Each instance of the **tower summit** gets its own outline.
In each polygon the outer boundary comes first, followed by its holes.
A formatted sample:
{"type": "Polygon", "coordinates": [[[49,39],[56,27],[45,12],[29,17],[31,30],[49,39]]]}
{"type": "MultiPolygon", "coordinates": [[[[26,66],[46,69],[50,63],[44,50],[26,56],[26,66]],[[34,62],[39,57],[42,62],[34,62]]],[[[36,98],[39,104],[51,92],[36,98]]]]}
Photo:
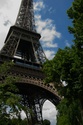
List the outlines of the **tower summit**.
{"type": "MultiPolygon", "coordinates": [[[[15,62],[14,65],[8,74],[15,78],[15,77],[19,77],[20,78],[19,81],[16,82],[16,86],[17,86],[19,90],[19,93],[22,97],[22,104],[32,110],[33,114],[36,114],[31,118],[32,120],[32,125],[36,125],[38,123],[41,125],[42,121],[42,108],[44,103],[47,99],[51,101],[54,105],[57,105],[59,103],[60,99],[56,90],[54,87],[55,86],[50,86],[50,84],[45,84],[44,81],[45,76],[41,69],[42,64],[45,62],[46,58],[40,43],[39,40],[41,36],[39,35],[41,34],[36,33],[34,20],[33,1],[34,0],[22,0],[18,15],[16,21],[15,25],[10,27],[9,31],[6,38],[5,43],[3,47],[0,52],[0,63],[4,63],[4,61],[11,61],[13,60],[15,62]]],[[[2,81],[0,82],[3,82],[3,78],[2,81]]],[[[28,114],[27,115],[28,117],[28,114]]]]}

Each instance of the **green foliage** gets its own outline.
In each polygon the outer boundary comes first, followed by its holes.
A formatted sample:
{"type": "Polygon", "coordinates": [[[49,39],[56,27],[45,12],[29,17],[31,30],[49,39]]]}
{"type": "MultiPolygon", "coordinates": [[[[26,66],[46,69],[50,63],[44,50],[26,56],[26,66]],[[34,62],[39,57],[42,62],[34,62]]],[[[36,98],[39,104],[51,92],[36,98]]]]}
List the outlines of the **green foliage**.
{"type": "Polygon", "coordinates": [[[1,65],[0,68],[0,76],[5,76],[3,75],[7,76],[8,71],[10,70],[10,66],[11,67],[15,64],[12,62],[4,62],[4,64],[0,64],[1,65]]]}
{"type": "Polygon", "coordinates": [[[50,121],[46,119],[43,121],[43,125],[50,125],[50,121]]]}
{"type": "Polygon", "coordinates": [[[66,96],[71,97],[71,92],[74,97],[78,96],[79,98],[79,93],[81,96],[83,88],[82,83],[83,76],[82,78],[82,76],[83,74],[81,73],[82,67],[80,67],[81,65],[81,61],[80,61],[78,56],[75,52],[75,47],[70,48],[66,47],[64,50],[60,49],[58,51],[53,59],[54,60],[47,61],[44,65],[43,69],[45,72],[46,76],[47,76],[45,80],[47,81],[45,82],[54,82],[55,87],[57,87],[57,88],[61,94],[62,96],[66,96]],[[63,87],[62,88],[61,80],[66,82],[67,86],[63,87]]]}
{"type": "Polygon", "coordinates": [[[10,119],[6,119],[2,118],[0,121],[0,125],[30,125],[28,124],[27,124],[27,120],[25,119],[21,120],[23,119],[18,120],[17,118],[10,119]]]}
{"type": "Polygon", "coordinates": [[[82,51],[83,43],[83,0],[74,0],[73,4],[72,2],[72,8],[71,6],[69,10],[68,8],[67,14],[68,12],[68,17],[69,15],[70,19],[72,19],[72,24],[74,24],[70,27],[69,28],[69,32],[72,33],[73,33],[75,40],[74,38],[74,42],[77,48],[82,50],[79,51],[82,51]]]}
{"type": "Polygon", "coordinates": [[[59,112],[57,116],[57,122],[58,120],[57,125],[64,125],[62,124],[67,125],[80,125],[81,121],[80,107],[79,106],[80,104],[78,100],[74,100],[71,102],[67,99],[63,99],[57,107],[59,110],[59,112]]]}
{"type": "Polygon", "coordinates": [[[82,116],[81,112],[82,110],[82,106],[81,108],[82,103],[80,103],[83,98],[82,94],[83,92],[83,87],[82,83],[83,75],[81,71],[82,69],[81,65],[81,61],[79,59],[78,55],[75,50],[76,50],[75,46],[73,46],[70,48],[66,47],[64,50],[60,49],[58,51],[53,59],[45,63],[44,66],[43,70],[45,70],[46,76],[46,82],[53,82],[58,91],[61,96],[64,96],[64,98],[61,102],[57,108],[59,112],[57,116],[57,125],[82,125],[82,116]],[[61,84],[61,81],[65,81],[66,83],[66,85],[61,84]]]}
{"type": "Polygon", "coordinates": [[[2,117],[8,119],[14,114],[17,115],[21,109],[23,107],[21,107],[19,102],[21,101],[20,95],[19,97],[16,93],[18,92],[18,90],[15,84],[15,83],[17,79],[16,79],[11,76],[10,76],[7,74],[10,69],[11,65],[12,66],[14,65],[11,63],[5,63],[1,65],[0,68],[0,75],[2,79],[1,78],[0,87],[0,119],[3,120],[1,119],[2,117]]]}
{"type": "Polygon", "coordinates": [[[20,113],[23,109],[25,112],[27,117],[28,114],[26,113],[30,113],[28,109],[28,108],[23,105],[22,106],[21,100],[22,102],[22,96],[18,94],[19,92],[19,91],[15,83],[19,80],[19,78],[15,78],[15,77],[9,75],[10,69],[15,65],[11,62],[5,62],[4,64],[0,65],[0,125],[6,124],[7,125],[21,125],[26,124],[28,125],[28,118],[23,120],[21,119],[21,115],[20,113]]]}
{"type": "Polygon", "coordinates": [[[70,48],[67,47],[63,49],[59,49],[54,58],[53,59],[48,61],[44,64],[43,69],[46,75],[46,77],[45,82],[48,83],[53,82],[58,91],[60,95],[64,97],[64,98],[61,102],[57,108],[59,113],[58,112],[57,119],[57,125],[83,125],[83,0],[74,0],[71,7],[68,9],[67,13],[70,19],[72,19],[72,26],[68,28],[70,33],[71,33],[74,35],[73,46],[70,48]],[[63,85],[63,81],[65,81],[65,85],[63,85]]]}

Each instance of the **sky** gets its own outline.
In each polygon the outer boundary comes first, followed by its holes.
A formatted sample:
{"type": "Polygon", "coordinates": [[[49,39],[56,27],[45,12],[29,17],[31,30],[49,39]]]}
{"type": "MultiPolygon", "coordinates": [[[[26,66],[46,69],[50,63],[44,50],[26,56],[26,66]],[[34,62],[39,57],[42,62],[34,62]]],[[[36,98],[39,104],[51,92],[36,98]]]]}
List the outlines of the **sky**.
{"type": "MultiPolygon", "coordinates": [[[[68,26],[70,26],[72,25],[71,21],[67,15],[66,11],[72,4],[73,0],[34,0],[34,7],[35,19],[35,23],[37,31],[37,32],[41,34],[41,38],[40,41],[47,58],[50,59],[52,59],[56,53],[58,49],[58,48],[62,48],[62,49],[67,46],[70,47],[72,43],[73,37],[68,31],[68,26]]],[[[16,19],[18,12],[20,6],[21,0],[0,0],[0,49],[3,47],[5,39],[10,27],[11,26],[15,24],[16,19]]],[[[55,120],[53,121],[54,117],[55,119],[55,113],[56,115],[57,111],[54,112],[52,104],[47,101],[45,104],[46,106],[44,109],[44,118],[52,118],[51,123],[53,125],[55,125],[55,120]],[[46,114],[52,114],[51,115],[46,116],[46,114]],[[51,109],[49,108],[50,106],[51,108],[51,109]],[[47,110],[47,113],[46,112],[47,110]],[[49,110],[49,113],[48,112],[49,110]]]]}

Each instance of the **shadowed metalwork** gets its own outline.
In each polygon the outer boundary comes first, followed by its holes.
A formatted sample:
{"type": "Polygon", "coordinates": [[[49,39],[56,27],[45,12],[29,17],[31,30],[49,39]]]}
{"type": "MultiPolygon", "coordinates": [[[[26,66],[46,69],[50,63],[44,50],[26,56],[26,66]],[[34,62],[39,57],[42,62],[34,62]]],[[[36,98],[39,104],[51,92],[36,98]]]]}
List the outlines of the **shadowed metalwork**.
{"type": "Polygon", "coordinates": [[[36,31],[34,17],[33,4],[33,0],[22,0],[21,4],[17,18],[15,25],[29,30],[32,31],[36,31]]]}
{"type": "Polygon", "coordinates": [[[41,124],[42,120],[42,108],[43,104],[47,99],[51,101],[54,105],[57,105],[59,103],[60,99],[56,90],[54,87],[48,84],[47,86],[44,82],[45,75],[42,71],[42,64],[46,61],[46,57],[44,53],[41,45],[39,41],[40,37],[41,37],[40,34],[36,33],[35,26],[34,18],[33,5],[33,0],[22,0],[18,15],[16,21],[15,25],[10,27],[10,29],[6,38],[5,43],[3,47],[0,52],[0,63],[2,63],[5,61],[12,61],[16,64],[14,66],[9,73],[11,75],[14,77],[17,77],[17,75],[20,79],[16,84],[19,89],[19,93],[22,97],[23,99],[22,101],[23,105],[27,105],[27,107],[32,109],[35,115],[32,118],[32,125],[38,122],[41,124]]]}

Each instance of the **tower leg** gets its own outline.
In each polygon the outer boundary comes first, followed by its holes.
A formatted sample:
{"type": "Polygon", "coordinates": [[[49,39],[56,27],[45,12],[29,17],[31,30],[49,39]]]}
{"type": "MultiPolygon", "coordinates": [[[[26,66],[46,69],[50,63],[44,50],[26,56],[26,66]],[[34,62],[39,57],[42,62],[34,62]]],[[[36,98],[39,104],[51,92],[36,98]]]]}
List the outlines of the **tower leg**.
{"type": "Polygon", "coordinates": [[[42,115],[42,107],[40,103],[40,100],[38,99],[32,98],[31,96],[31,98],[27,96],[29,95],[22,95],[23,98],[22,103],[26,108],[25,107],[25,112],[27,119],[27,123],[28,121],[29,125],[34,125],[38,123],[40,124],[38,125],[41,125],[43,120],[42,115]]]}

